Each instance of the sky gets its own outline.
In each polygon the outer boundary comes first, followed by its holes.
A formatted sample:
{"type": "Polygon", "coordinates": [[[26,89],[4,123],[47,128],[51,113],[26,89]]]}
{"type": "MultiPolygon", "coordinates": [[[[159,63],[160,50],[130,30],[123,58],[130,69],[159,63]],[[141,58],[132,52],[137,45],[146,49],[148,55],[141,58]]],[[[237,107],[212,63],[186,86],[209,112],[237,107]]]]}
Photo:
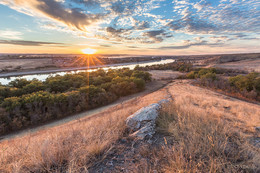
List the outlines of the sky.
{"type": "Polygon", "coordinates": [[[34,53],[67,54],[82,53],[81,50],[87,48],[97,49],[97,53],[104,54],[126,54],[159,55],[181,55],[204,54],[243,53],[260,52],[260,0],[0,0],[0,53],[34,53]]]}

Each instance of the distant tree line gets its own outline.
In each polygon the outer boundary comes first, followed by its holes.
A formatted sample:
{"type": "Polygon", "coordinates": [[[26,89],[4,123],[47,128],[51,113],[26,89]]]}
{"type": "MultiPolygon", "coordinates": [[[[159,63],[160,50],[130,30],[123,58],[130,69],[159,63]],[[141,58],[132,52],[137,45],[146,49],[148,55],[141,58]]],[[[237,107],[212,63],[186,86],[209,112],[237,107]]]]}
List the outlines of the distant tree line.
{"type": "Polygon", "coordinates": [[[193,66],[192,63],[182,62],[171,62],[173,63],[161,64],[151,65],[143,67],[141,67],[137,65],[135,68],[135,70],[141,70],[145,71],[152,70],[170,70],[184,72],[191,72],[189,71],[193,70],[193,66]]]}
{"type": "Polygon", "coordinates": [[[29,126],[56,119],[104,105],[111,103],[120,97],[135,93],[144,90],[145,86],[145,83],[151,80],[151,75],[147,72],[136,70],[131,70],[127,68],[115,70],[110,69],[107,72],[101,69],[93,72],[83,72],[75,74],[67,74],[63,76],[56,76],[47,78],[47,80],[43,82],[36,79],[31,80],[19,79],[12,81],[7,85],[0,85],[0,134],[25,128],[29,126]]]}

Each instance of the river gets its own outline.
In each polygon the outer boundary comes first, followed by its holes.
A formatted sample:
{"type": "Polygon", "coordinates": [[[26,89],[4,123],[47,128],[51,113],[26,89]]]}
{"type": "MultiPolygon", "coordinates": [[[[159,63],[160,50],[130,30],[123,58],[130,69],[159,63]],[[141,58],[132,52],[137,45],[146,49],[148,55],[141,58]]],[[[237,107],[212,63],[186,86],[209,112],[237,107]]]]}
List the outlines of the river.
{"type": "Polygon", "coordinates": [[[7,85],[9,82],[19,78],[24,78],[28,80],[37,79],[41,81],[47,80],[46,79],[50,76],[60,75],[62,76],[66,74],[70,74],[82,72],[91,72],[96,70],[100,68],[105,69],[103,70],[114,69],[126,68],[135,69],[133,68],[137,65],[144,67],[142,66],[161,64],[165,64],[170,63],[176,61],[172,59],[165,59],[167,60],[153,61],[146,62],[130,63],[115,64],[99,66],[94,66],[87,69],[85,67],[83,68],[77,68],[61,69],[55,70],[41,71],[21,72],[19,76],[19,72],[8,73],[4,74],[0,74],[0,83],[3,85],[7,85]],[[8,76],[9,77],[4,77],[4,76],[8,76]]]}

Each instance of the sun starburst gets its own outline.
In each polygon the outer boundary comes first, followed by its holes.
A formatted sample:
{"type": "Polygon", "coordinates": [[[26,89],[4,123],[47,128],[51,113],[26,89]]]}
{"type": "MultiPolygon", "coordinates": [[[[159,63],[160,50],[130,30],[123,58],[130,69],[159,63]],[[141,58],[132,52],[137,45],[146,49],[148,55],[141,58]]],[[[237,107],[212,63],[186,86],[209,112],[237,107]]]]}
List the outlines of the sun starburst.
{"type": "Polygon", "coordinates": [[[94,54],[98,51],[95,49],[88,48],[80,50],[85,54],[94,54]]]}

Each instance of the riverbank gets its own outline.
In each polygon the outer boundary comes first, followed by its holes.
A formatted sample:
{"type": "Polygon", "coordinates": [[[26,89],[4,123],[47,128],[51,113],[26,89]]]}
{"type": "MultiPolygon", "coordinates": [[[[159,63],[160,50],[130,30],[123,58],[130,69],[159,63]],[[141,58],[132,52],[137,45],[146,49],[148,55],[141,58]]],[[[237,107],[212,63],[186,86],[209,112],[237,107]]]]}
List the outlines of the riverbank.
{"type": "Polygon", "coordinates": [[[43,81],[50,75],[65,75],[66,73],[75,72],[84,72],[88,71],[90,72],[95,70],[99,68],[102,68],[106,70],[110,68],[113,69],[126,68],[135,69],[133,68],[137,65],[142,66],[157,64],[165,64],[170,63],[176,61],[172,59],[165,59],[167,60],[153,61],[147,61],[132,63],[111,64],[107,65],[103,65],[87,67],[63,68],[61,69],[39,70],[29,71],[24,71],[5,73],[0,73],[0,83],[4,85],[8,84],[9,82],[18,78],[22,77],[28,80],[35,78],[39,80],[43,81]]]}
{"type": "MultiPolygon", "coordinates": [[[[1,72],[0,74],[0,78],[4,78],[8,77],[17,76],[31,75],[38,74],[47,74],[61,72],[76,71],[81,70],[85,70],[101,68],[108,67],[114,67],[128,65],[144,63],[142,62],[138,62],[134,63],[123,63],[117,64],[99,65],[87,67],[79,67],[61,68],[53,68],[46,70],[30,70],[9,72],[5,73],[6,72],[1,72]]],[[[144,61],[145,63],[150,62],[157,62],[155,61],[144,61]]]]}

